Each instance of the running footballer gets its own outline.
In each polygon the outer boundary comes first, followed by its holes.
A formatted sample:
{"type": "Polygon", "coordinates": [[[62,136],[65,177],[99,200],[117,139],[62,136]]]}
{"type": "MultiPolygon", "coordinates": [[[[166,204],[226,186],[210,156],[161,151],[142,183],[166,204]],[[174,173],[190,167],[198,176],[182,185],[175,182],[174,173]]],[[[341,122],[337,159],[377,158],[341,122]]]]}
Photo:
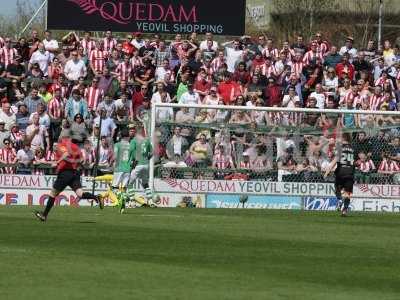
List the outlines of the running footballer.
{"type": "Polygon", "coordinates": [[[74,132],[70,132],[69,137],[61,137],[56,150],[56,169],[57,177],[52,189],[44,211],[42,212],[36,211],[35,216],[41,221],[45,222],[51,209],[54,205],[56,197],[68,186],[73,190],[80,199],[94,199],[99,205],[100,209],[104,209],[104,204],[102,199],[88,192],[83,192],[81,182],[81,173],[80,169],[83,161],[80,149],[77,144],[77,138],[74,134],[74,132]]]}

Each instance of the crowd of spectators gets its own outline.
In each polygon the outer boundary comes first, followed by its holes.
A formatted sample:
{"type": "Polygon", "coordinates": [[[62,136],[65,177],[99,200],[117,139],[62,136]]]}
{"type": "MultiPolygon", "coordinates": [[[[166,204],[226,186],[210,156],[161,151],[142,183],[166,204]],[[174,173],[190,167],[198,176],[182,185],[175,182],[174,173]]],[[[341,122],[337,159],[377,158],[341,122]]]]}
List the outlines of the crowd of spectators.
{"type": "MultiPolygon", "coordinates": [[[[178,33],[172,41],[163,40],[159,35],[145,36],[138,32],[124,38],[114,37],[111,31],[105,32],[104,37],[94,39],[88,31],[80,37],[73,31],[57,41],[48,30],[41,38],[37,31],[32,31],[29,37],[15,41],[0,34],[0,161],[3,173],[44,174],[51,172],[55,147],[60,136],[66,135],[70,128],[80,133],[82,151],[88,176],[97,158],[102,172],[113,172],[113,143],[118,140],[118,131],[127,125],[133,138],[139,129],[148,134],[152,103],[166,102],[188,104],[331,109],[397,111],[400,98],[400,48],[388,41],[379,46],[372,40],[356,49],[352,37],[347,37],[341,45],[333,45],[318,32],[308,42],[300,35],[292,41],[277,42],[263,35],[254,37],[244,36],[233,41],[217,42],[211,33],[199,37],[195,32],[186,37],[178,33]],[[96,149],[99,141],[98,157],[96,149]]],[[[334,157],[335,135],[334,129],[339,121],[343,129],[353,131],[356,152],[357,178],[358,182],[370,182],[376,172],[386,182],[392,182],[400,169],[398,160],[399,146],[398,117],[361,114],[272,112],[220,109],[203,109],[162,107],[156,110],[156,160],[160,166],[161,176],[182,176],[241,179],[312,181],[323,180],[321,174],[334,157]],[[205,169],[196,173],[176,170],[205,169]]]]}

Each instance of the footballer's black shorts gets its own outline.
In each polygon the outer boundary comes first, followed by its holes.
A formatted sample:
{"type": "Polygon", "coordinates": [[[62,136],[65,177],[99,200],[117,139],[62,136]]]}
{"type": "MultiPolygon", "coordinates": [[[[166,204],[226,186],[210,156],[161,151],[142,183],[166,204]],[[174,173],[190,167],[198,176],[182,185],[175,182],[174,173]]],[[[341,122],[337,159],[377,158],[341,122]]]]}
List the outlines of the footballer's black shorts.
{"type": "Polygon", "coordinates": [[[346,192],[349,193],[353,193],[354,177],[350,176],[336,176],[335,181],[335,185],[336,193],[341,193],[342,189],[346,192]]]}
{"type": "Polygon", "coordinates": [[[74,191],[75,191],[80,188],[82,188],[81,179],[81,175],[80,171],[76,170],[63,170],[58,173],[56,180],[53,185],[53,189],[54,189],[60,192],[64,191],[64,189],[68,186],[74,191]]]}

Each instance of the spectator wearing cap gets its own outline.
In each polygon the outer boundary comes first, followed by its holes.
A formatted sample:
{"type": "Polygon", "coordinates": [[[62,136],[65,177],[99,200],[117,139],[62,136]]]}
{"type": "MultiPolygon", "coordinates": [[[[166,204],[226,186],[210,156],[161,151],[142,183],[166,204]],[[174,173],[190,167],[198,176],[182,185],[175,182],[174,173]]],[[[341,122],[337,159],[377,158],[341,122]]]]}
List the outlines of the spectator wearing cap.
{"type": "Polygon", "coordinates": [[[82,98],[79,92],[80,91],[74,90],[71,97],[67,100],[65,107],[65,115],[69,121],[73,120],[76,114],[80,114],[85,118],[83,119],[87,119],[88,115],[88,109],[86,100],[82,98]]]}
{"type": "Polygon", "coordinates": [[[72,59],[68,60],[64,68],[64,73],[68,80],[72,81],[76,81],[81,77],[86,77],[87,73],[87,70],[85,64],[82,60],[78,58],[78,53],[74,50],[71,54],[72,59]]]}
{"type": "Polygon", "coordinates": [[[339,54],[343,56],[345,53],[349,54],[349,61],[352,62],[352,61],[357,55],[357,49],[353,47],[353,41],[354,41],[353,37],[350,36],[346,38],[345,45],[340,49],[339,54]]]}
{"type": "Polygon", "coordinates": [[[29,96],[25,98],[24,103],[26,106],[30,114],[36,112],[37,110],[37,106],[40,104],[45,104],[44,100],[38,94],[38,89],[34,87],[35,88],[32,88],[29,96]]]}
{"type": "Polygon", "coordinates": [[[11,111],[11,104],[7,102],[3,102],[5,103],[2,103],[2,108],[0,111],[0,119],[4,121],[5,123],[5,129],[9,131],[11,128],[11,124],[15,123],[16,122],[16,118],[15,114],[11,111]]]}
{"type": "Polygon", "coordinates": [[[16,55],[10,64],[7,66],[6,71],[6,77],[11,80],[16,80],[17,82],[21,82],[25,77],[25,75],[26,71],[24,65],[20,62],[22,62],[22,58],[20,55],[16,55]]]}

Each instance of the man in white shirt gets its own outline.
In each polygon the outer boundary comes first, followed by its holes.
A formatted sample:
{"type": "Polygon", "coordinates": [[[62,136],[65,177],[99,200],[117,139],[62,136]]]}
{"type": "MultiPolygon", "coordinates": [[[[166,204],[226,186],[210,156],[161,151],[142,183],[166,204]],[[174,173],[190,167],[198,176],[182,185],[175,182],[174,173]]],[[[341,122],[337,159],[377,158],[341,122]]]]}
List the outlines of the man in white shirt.
{"type": "Polygon", "coordinates": [[[347,37],[345,44],[345,46],[341,47],[339,54],[343,56],[346,52],[347,53],[350,55],[350,61],[352,64],[353,58],[357,56],[357,49],[353,47],[353,37],[347,37]]]}
{"type": "Polygon", "coordinates": [[[9,131],[11,129],[11,125],[15,123],[16,123],[16,115],[11,111],[11,107],[10,103],[6,102],[2,104],[2,108],[0,111],[0,118],[5,124],[5,130],[9,131]]]}
{"type": "MultiPolygon", "coordinates": [[[[194,87],[193,82],[189,82],[187,85],[188,89],[188,91],[182,94],[182,95],[179,102],[182,104],[201,104],[201,100],[199,95],[198,93],[194,91],[194,87]]],[[[196,109],[194,108],[190,108],[190,112],[194,117],[195,115],[196,109]]]]}
{"type": "Polygon", "coordinates": [[[51,62],[51,56],[50,52],[45,50],[45,47],[43,43],[39,43],[38,46],[38,50],[33,53],[29,62],[29,71],[34,63],[38,63],[41,70],[44,74],[46,77],[48,74],[48,68],[51,62]]]}
{"type": "Polygon", "coordinates": [[[239,40],[235,40],[234,42],[233,40],[233,47],[226,47],[225,50],[226,63],[228,67],[228,72],[233,73],[234,73],[235,69],[235,65],[237,61],[241,56],[243,52],[240,47],[240,42],[239,40]]]}
{"type": "Polygon", "coordinates": [[[81,77],[86,77],[87,73],[87,69],[83,60],[79,59],[76,51],[73,51],[71,54],[72,59],[68,61],[67,62],[64,68],[64,73],[68,80],[72,81],[76,81],[81,77]]]}
{"type": "Polygon", "coordinates": [[[218,44],[217,42],[213,40],[213,36],[212,33],[206,33],[206,40],[202,41],[200,44],[200,50],[207,50],[208,48],[208,41],[210,41],[212,42],[212,46],[211,49],[215,51],[219,50],[218,49],[218,44]]]}
{"type": "Polygon", "coordinates": [[[45,32],[45,38],[43,41],[43,43],[45,47],[46,51],[48,51],[53,54],[59,51],[59,46],[57,40],[53,39],[52,40],[51,32],[47,30],[45,32]]]}
{"type": "Polygon", "coordinates": [[[317,84],[315,88],[315,92],[313,92],[310,94],[310,98],[315,98],[316,100],[316,106],[320,109],[324,109],[325,103],[326,98],[321,84],[317,84]]]}

